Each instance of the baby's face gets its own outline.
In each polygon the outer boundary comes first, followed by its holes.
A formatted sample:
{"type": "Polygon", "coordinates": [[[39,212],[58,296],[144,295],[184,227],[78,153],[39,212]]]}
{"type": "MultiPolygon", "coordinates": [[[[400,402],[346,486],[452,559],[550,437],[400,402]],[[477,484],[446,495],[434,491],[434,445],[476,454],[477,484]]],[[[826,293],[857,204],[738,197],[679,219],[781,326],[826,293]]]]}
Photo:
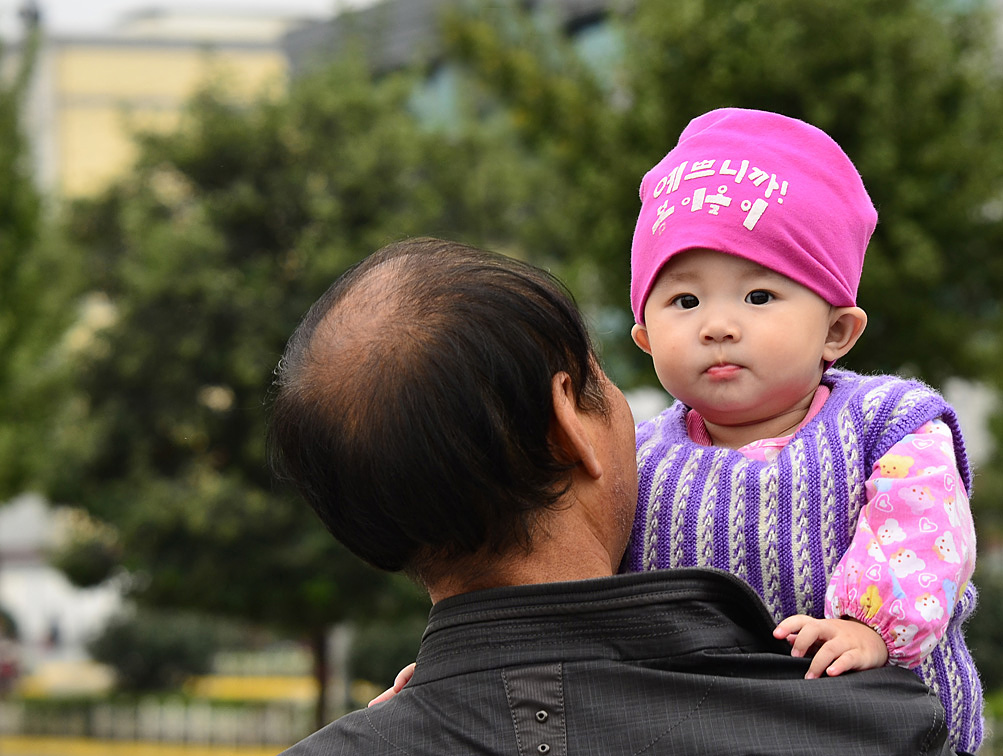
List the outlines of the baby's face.
{"type": "Polygon", "coordinates": [[[826,354],[832,307],[815,293],[788,278],[752,262],[734,256],[708,250],[691,250],[675,256],[662,270],[645,304],[645,326],[635,326],[635,342],[652,355],[658,378],[670,394],[701,413],[708,422],[727,426],[761,423],[784,414],[812,395],[819,385],[826,354]]]}

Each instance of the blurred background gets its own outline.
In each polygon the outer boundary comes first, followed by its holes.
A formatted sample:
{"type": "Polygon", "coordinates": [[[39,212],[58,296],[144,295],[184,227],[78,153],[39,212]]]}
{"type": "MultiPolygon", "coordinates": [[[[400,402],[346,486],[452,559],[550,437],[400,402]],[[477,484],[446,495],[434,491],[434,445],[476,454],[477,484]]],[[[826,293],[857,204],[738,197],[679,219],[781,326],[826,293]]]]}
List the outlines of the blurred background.
{"type": "MultiPolygon", "coordinates": [[[[416,234],[454,238],[533,261],[565,279],[589,318],[609,372],[628,393],[638,421],[668,405],[649,363],[629,339],[629,252],[642,174],[668,151],[689,119],[717,106],[760,107],[807,120],[831,134],[855,160],[880,214],[858,297],[871,322],[845,366],[919,377],[943,390],[959,409],[976,470],[974,508],[978,532],[980,609],[967,630],[988,694],[991,725],[1003,715],[1003,408],[997,399],[1003,380],[1003,4],[997,0],[382,0],[201,3],[51,0],[0,4],[0,748],[5,756],[100,754],[273,754],[383,689],[416,653],[429,600],[401,577],[375,573],[338,547],[304,506],[269,480],[263,441],[269,383],[286,339],[305,310],[342,270],[385,243],[416,234]]],[[[1003,746],[990,741],[981,753],[1003,753],[1003,746]]]]}

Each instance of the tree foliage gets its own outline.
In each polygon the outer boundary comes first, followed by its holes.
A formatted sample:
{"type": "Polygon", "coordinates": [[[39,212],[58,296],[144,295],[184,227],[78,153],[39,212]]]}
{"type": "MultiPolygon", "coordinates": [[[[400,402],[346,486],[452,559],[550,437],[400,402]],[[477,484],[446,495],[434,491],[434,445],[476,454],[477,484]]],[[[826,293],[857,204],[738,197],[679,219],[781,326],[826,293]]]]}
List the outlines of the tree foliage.
{"type": "Polygon", "coordinates": [[[355,678],[376,683],[384,688],[389,687],[399,671],[415,660],[415,652],[419,644],[426,625],[425,618],[416,616],[389,621],[383,620],[368,623],[361,626],[352,644],[351,651],[350,668],[355,678]]]}
{"type": "MultiPolygon", "coordinates": [[[[987,3],[915,0],[833,0],[824,3],[795,0],[682,0],[672,3],[638,0],[618,20],[620,65],[596,73],[583,66],[552,24],[511,22],[501,18],[455,18],[448,27],[454,52],[493,90],[496,104],[510,114],[513,131],[551,166],[535,219],[542,236],[522,238],[526,247],[544,247],[596,312],[610,370],[622,385],[656,381],[649,361],[628,346],[629,251],[640,177],[672,147],[689,119],[717,107],[747,107],[776,111],[811,122],[831,134],[853,159],[879,212],[879,223],[868,251],[858,300],[870,316],[867,332],[844,362],[857,370],[913,373],[936,385],[952,375],[974,378],[1003,389],[1003,324],[998,293],[1003,286],[1003,150],[1003,77],[995,7],[987,3]]],[[[1000,543],[1001,443],[994,459],[977,477],[974,505],[984,554],[1000,543]]],[[[992,610],[973,623],[975,654],[996,682],[1002,648],[993,634],[992,610]]],[[[982,569],[983,605],[998,603],[1000,579],[991,569],[982,569]]]]}
{"type": "Polygon", "coordinates": [[[265,457],[265,407],[272,372],[297,321],[337,274],[377,247],[404,236],[433,233],[478,236],[503,223],[488,211],[506,187],[509,161],[476,169],[486,180],[480,192],[465,191],[466,161],[478,150],[476,140],[444,140],[423,130],[407,111],[411,82],[393,77],[375,83],[359,59],[341,61],[297,83],[286,99],[236,103],[221,89],[208,89],[192,102],[177,133],[141,136],[141,156],[135,171],[97,198],[75,205],[67,229],[80,248],[95,296],[105,303],[106,315],[75,355],[78,394],[54,447],[59,463],[50,470],[47,490],[56,501],[74,503],[118,531],[114,544],[78,539],[60,561],[93,582],[113,547],[130,576],[130,593],[143,604],[226,613],[309,636],[320,656],[329,625],[361,617],[427,611],[427,599],[405,581],[380,574],[359,562],[323,531],[309,509],[272,484],[265,457]]]}
{"type": "Polygon", "coordinates": [[[114,616],[97,636],[89,642],[87,648],[94,660],[108,665],[115,673],[117,688],[122,691],[135,693],[178,689],[190,676],[210,673],[213,654],[218,650],[226,634],[219,624],[200,616],[189,613],[147,611],[114,616]]]}
{"type": "MultiPolygon", "coordinates": [[[[315,636],[335,620],[415,610],[415,592],[361,565],[321,531],[311,513],[272,485],[264,456],[264,406],[272,370],[297,320],[339,272],[383,244],[409,235],[443,235],[527,257],[562,274],[593,318],[613,376],[625,387],[655,380],[647,359],[629,343],[629,252],[641,175],[668,151],[689,119],[719,105],[764,108],[806,119],[832,134],[859,167],[882,218],[868,256],[860,300],[871,316],[868,332],[847,363],[862,370],[911,370],[935,383],[952,374],[1003,382],[997,291],[1003,286],[1003,209],[1000,71],[989,17],[977,3],[921,0],[720,0],[636,1],[604,26],[607,57],[590,64],[566,37],[559,16],[524,15],[517,4],[500,4],[453,16],[444,26],[445,57],[436,66],[460,72],[455,111],[431,124],[414,117],[419,78],[409,75],[373,76],[358,49],[295,81],[285,97],[238,104],[217,87],[194,98],[177,133],[142,136],[136,169],[100,197],[76,205],[66,225],[88,279],[87,324],[68,353],[79,390],[59,408],[58,434],[47,446],[47,489],[57,501],[75,503],[116,528],[115,555],[131,573],[133,593],[145,603],[229,613],[315,636]]],[[[28,200],[0,185],[0,212],[28,200]]],[[[91,570],[108,555],[81,552],[91,570]]]]}
{"type": "Polygon", "coordinates": [[[523,140],[552,165],[534,228],[546,229],[540,238],[523,238],[527,247],[542,247],[560,260],[578,292],[622,311],[622,330],[602,336],[621,363],[613,364],[623,383],[655,379],[650,369],[636,372],[643,359],[625,357],[629,242],[638,207],[637,190],[641,176],[674,145],[688,120],[718,106],[768,109],[810,121],[831,134],[854,160],[880,213],[879,225],[868,253],[859,301],[871,316],[868,332],[846,363],[861,370],[910,370],[936,383],[951,375],[988,376],[1000,365],[998,289],[1003,282],[1003,263],[996,252],[1003,241],[1003,134],[998,127],[1003,109],[996,21],[981,3],[858,0],[806,3],[795,0],[686,0],[670,3],[640,0],[618,20],[620,63],[614,70],[591,71],[547,24],[458,19],[450,25],[453,48],[491,87],[523,140]]]}
{"type": "Polygon", "coordinates": [[[25,133],[24,112],[28,85],[33,71],[38,39],[36,30],[28,34],[18,50],[9,53],[0,46],[0,53],[8,67],[0,81],[0,357],[0,502],[40,485],[48,459],[45,449],[62,413],[61,399],[70,376],[67,371],[65,331],[77,314],[78,279],[73,259],[65,256],[66,249],[44,222],[42,199],[33,181],[31,154],[25,133]]]}

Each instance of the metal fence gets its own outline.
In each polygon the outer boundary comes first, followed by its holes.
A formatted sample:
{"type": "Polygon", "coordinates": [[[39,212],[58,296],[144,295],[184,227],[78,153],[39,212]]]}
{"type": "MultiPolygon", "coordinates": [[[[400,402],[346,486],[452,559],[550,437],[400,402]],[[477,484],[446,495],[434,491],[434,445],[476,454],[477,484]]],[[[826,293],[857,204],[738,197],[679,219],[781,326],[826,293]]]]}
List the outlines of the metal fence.
{"type": "Polygon", "coordinates": [[[102,739],[224,745],[287,745],[297,741],[313,730],[312,712],[310,707],[284,702],[250,703],[240,705],[151,699],[133,703],[74,701],[0,701],[0,734],[84,737],[102,739]]]}

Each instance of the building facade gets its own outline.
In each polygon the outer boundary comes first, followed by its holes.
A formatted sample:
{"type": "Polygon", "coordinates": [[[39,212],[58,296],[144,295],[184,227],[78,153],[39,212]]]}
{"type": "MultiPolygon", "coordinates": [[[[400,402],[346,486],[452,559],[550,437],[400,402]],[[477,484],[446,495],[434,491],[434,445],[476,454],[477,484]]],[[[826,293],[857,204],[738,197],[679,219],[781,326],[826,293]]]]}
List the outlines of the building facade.
{"type": "Polygon", "coordinates": [[[153,10],[126,16],[110,33],[94,36],[49,36],[41,18],[41,42],[27,103],[26,126],[30,137],[39,187],[50,196],[69,199],[98,192],[127,169],[135,157],[134,134],[142,130],[169,130],[177,126],[186,101],[201,88],[220,80],[232,95],[250,98],[284,90],[288,66],[280,41],[288,31],[317,19],[278,15],[153,10]]]}

